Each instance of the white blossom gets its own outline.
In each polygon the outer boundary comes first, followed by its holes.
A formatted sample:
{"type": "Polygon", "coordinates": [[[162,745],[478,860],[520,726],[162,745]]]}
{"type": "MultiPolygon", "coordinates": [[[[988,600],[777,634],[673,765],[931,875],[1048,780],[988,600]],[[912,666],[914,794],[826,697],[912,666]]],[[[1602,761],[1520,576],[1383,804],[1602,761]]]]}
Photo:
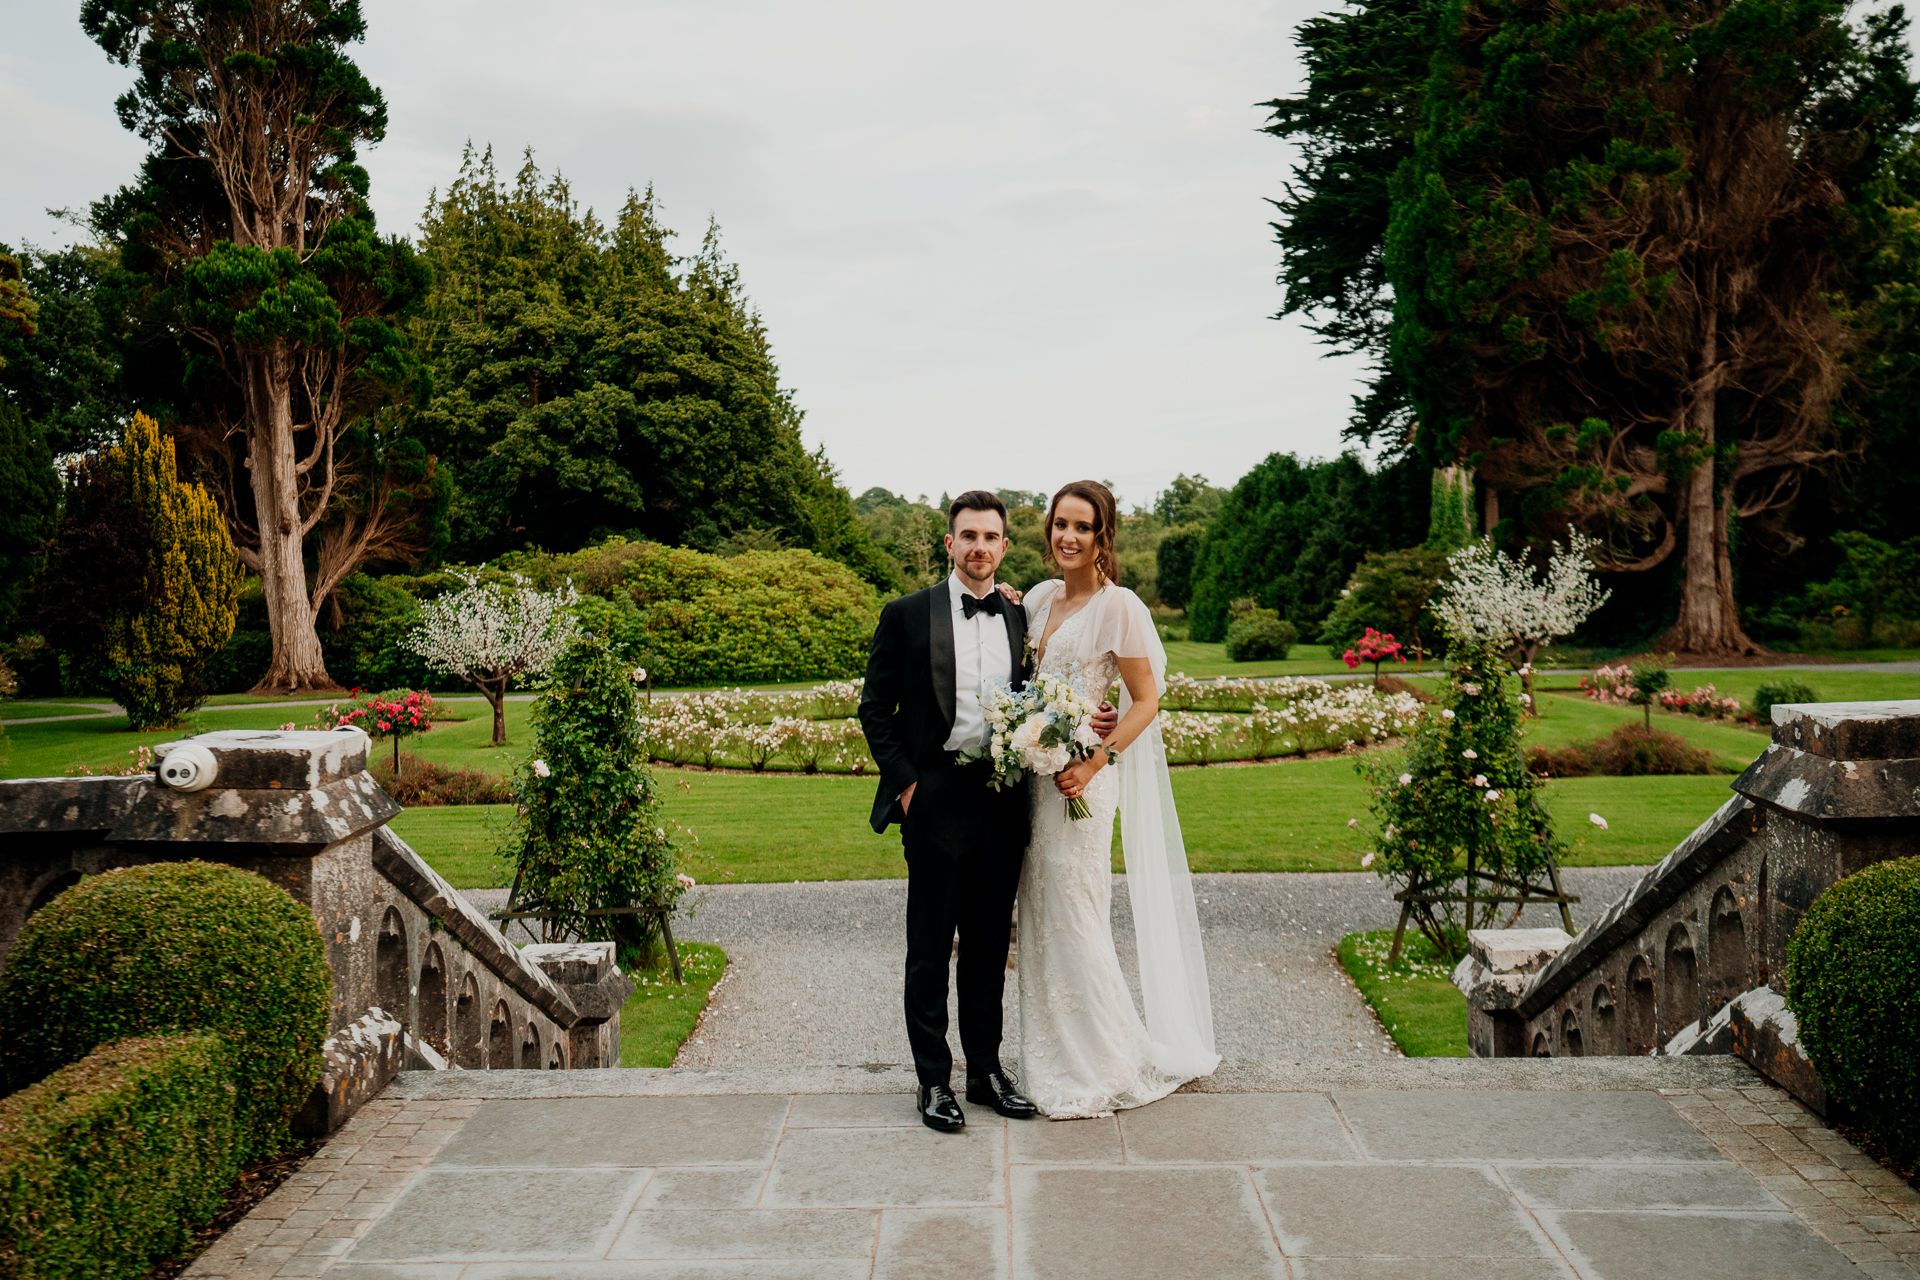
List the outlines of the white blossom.
{"type": "Polygon", "coordinates": [[[1441,714],[1444,719],[1451,720],[1457,718],[1455,713],[1452,709],[1448,708],[1442,710],[1441,714]]]}
{"type": "Polygon", "coordinates": [[[1486,791],[1485,800],[1490,803],[1498,801],[1501,794],[1497,789],[1493,789],[1486,791]]]}
{"type": "Polygon", "coordinates": [[[1404,786],[1412,783],[1414,777],[1409,773],[1402,773],[1397,780],[1400,785],[1404,786]]]}
{"type": "Polygon", "coordinates": [[[1369,851],[1361,860],[1360,864],[1363,869],[1370,866],[1375,859],[1375,853],[1369,851]]]}
{"type": "Polygon", "coordinates": [[[1463,758],[1470,759],[1478,759],[1477,751],[1469,747],[1462,752],[1463,758]]]}
{"type": "Polygon", "coordinates": [[[1484,787],[1488,786],[1488,778],[1483,774],[1475,774],[1472,780],[1472,785],[1479,787],[1484,787]]]}
{"type": "Polygon", "coordinates": [[[570,582],[550,593],[533,588],[524,575],[512,574],[512,582],[481,583],[469,576],[462,588],[430,600],[421,607],[419,624],[402,639],[402,646],[421,656],[432,669],[451,674],[477,685],[496,684],[502,689],[511,677],[542,672],[568,647],[578,624],[569,612],[580,598],[570,582]]]}
{"type": "Polygon", "coordinates": [[[535,775],[541,778],[551,777],[551,769],[543,759],[533,759],[530,766],[535,775]]]}
{"type": "Polygon", "coordinates": [[[1575,532],[1566,544],[1554,543],[1544,573],[1538,577],[1526,560],[1501,553],[1486,538],[1464,547],[1448,558],[1452,576],[1434,610],[1451,632],[1506,647],[1520,646],[1529,662],[1536,648],[1573,631],[1608,599],[1610,593],[1596,583],[1589,553],[1599,542],[1575,532]]]}
{"type": "Polygon", "coordinates": [[[1347,824],[1350,829],[1358,827],[1358,818],[1350,818],[1347,824]]]}
{"type": "Polygon", "coordinates": [[[682,889],[690,890],[696,887],[696,880],[690,875],[683,873],[678,873],[675,878],[676,882],[682,889]]]}
{"type": "Polygon", "coordinates": [[[1606,819],[1596,813],[1589,813],[1589,822],[1603,830],[1609,829],[1609,825],[1606,819]]]}

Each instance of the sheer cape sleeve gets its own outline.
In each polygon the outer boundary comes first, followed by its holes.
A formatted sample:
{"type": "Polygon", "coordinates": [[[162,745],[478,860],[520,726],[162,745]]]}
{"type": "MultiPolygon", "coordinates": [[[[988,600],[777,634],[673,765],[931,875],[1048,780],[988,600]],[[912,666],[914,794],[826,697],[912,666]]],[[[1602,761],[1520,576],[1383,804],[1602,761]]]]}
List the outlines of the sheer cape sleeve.
{"type": "MultiPolygon", "coordinates": [[[[1163,737],[1157,717],[1123,754],[1119,763],[1120,795],[1119,812],[1125,869],[1136,933],[1144,1013],[1156,1066],[1168,1074],[1190,1078],[1209,1075],[1219,1063],[1211,1016],[1209,979],[1187,858],[1172,791],[1163,737]]],[[[1085,607],[1099,610],[1083,630],[1080,657],[1084,666],[1103,653],[1149,661],[1159,695],[1166,691],[1167,657],[1150,612],[1135,593],[1111,584],[1085,607]]],[[[1132,701],[1122,684],[1118,702],[1124,715],[1132,701]]],[[[1051,601],[1051,593],[1041,601],[1042,611],[1051,601]]]]}

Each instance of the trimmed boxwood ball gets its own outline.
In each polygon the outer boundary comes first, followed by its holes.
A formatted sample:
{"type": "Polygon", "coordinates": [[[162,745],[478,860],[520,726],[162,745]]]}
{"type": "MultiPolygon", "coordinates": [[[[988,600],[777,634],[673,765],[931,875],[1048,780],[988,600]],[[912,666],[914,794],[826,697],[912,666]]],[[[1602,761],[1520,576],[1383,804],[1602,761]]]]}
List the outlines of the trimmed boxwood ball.
{"type": "Polygon", "coordinates": [[[1798,1021],[1801,1047],[1832,1098],[1852,1110],[1898,1160],[1920,1154],[1920,857],[1878,863],[1835,883],[1812,904],[1789,943],[1787,1003],[1798,1021]]]}
{"type": "Polygon", "coordinates": [[[307,908],[258,875],[223,865],[189,861],[125,868],[86,878],[28,919],[0,972],[0,1066],[7,1091],[22,1089],[112,1040],[173,1032],[211,1031],[220,1038],[236,1091],[235,1120],[249,1160],[268,1156],[288,1144],[290,1119],[317,1080],[330,1019],[331,979],[320,934],[307,908]]]}

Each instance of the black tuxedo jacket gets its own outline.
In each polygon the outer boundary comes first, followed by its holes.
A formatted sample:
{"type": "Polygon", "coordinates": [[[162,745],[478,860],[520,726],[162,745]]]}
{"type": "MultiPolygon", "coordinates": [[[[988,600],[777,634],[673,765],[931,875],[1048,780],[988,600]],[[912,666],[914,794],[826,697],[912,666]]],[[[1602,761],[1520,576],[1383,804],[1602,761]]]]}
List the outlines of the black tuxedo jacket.
{"type": "MultiPolygon", "coordinates": [[[[880,780],[871,818],[872,829],[880,833],[903,816],[896,797],[918,781],[922,771],[940,763],[955,720],[956,661],[950,577],[925,590],[897,598],[883,607],[871,646],[859,714],[869,748],[880,770],[880,780]]],[[[1026,617],[1023,609],[1006,601],[1003,613],[1013,665],[1007,676],[1017,683],[1026,681],[1026,617]]]]}

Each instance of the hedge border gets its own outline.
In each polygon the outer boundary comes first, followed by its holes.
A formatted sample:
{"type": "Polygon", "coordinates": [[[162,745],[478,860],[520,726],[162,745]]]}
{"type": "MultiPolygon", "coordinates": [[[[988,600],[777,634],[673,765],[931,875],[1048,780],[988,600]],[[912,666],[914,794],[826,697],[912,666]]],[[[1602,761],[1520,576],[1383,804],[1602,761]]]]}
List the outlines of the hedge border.
{"type": "Polygon", "coordinates": [[[241,1168],[241,1147],[234,1114],[235,1094],[219,1037],[203,1033],[119,1040],[0,1101],[0,1276],[8,1280],[61,1280],[82,1275],[100,1280],[135,1280],[192,1243],[194,1227],[212,1218],[241,1168]]]}

